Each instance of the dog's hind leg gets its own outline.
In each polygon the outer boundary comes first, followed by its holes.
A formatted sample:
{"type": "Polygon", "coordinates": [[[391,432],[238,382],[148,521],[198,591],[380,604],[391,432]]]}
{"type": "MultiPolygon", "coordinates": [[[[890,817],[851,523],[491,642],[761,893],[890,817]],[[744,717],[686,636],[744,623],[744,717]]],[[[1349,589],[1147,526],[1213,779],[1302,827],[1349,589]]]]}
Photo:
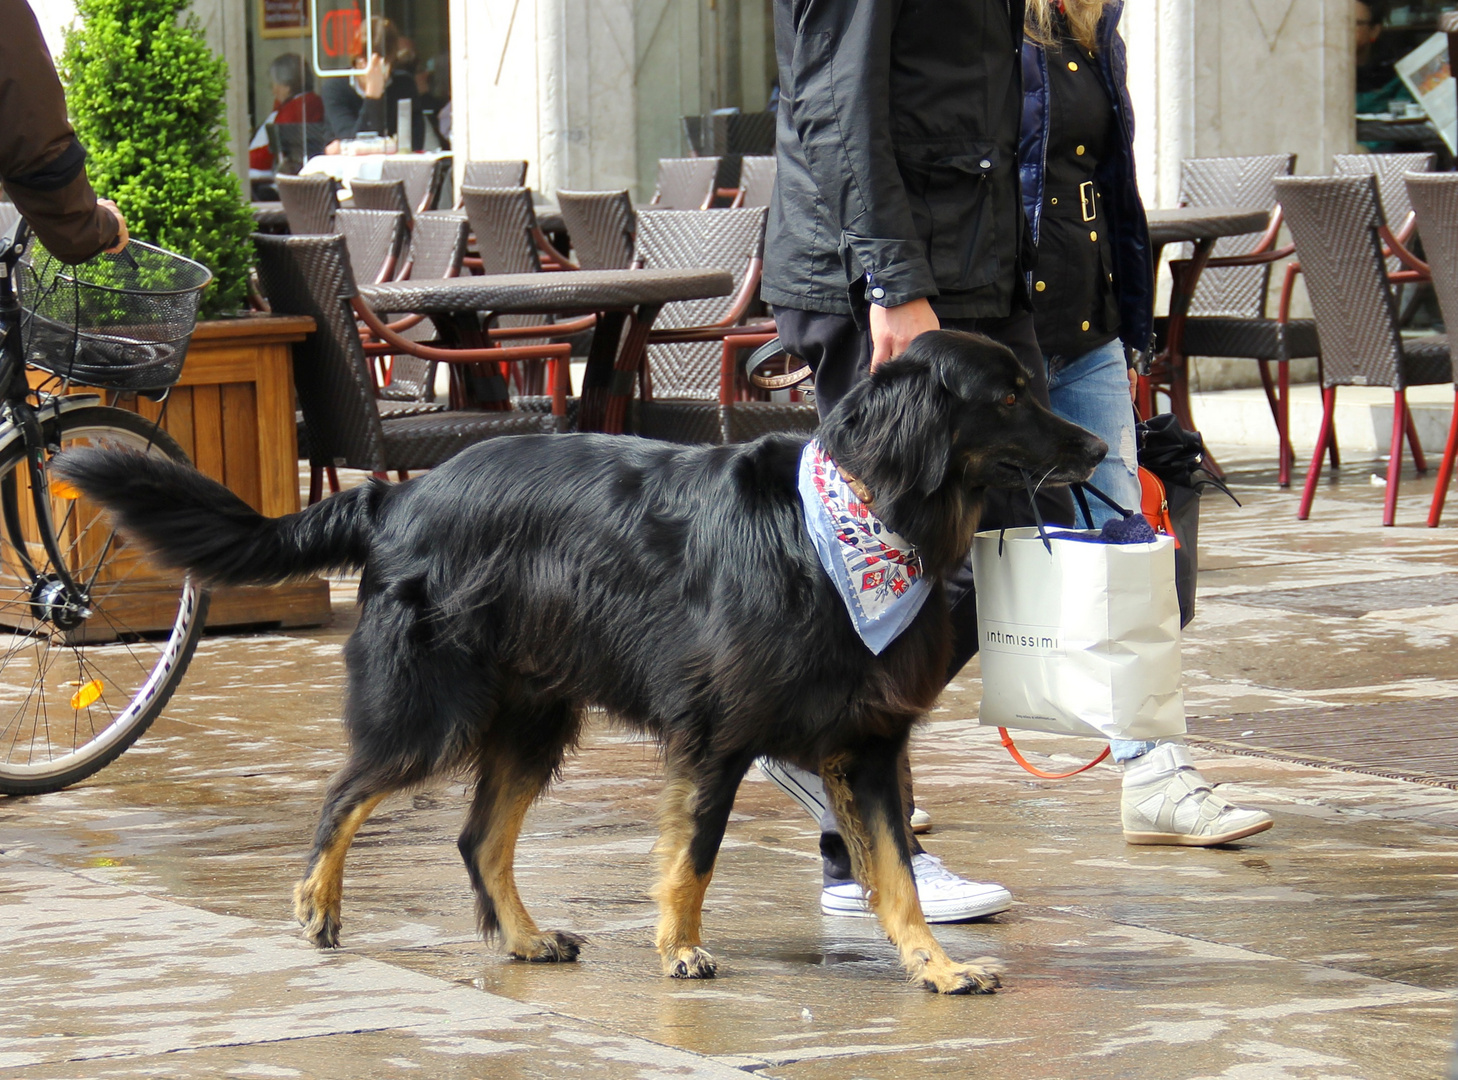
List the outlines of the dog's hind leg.
{"type": "Polygon", "coordinates": [[[872,907],[912,980],[931,990],[947,994],[992,993],[999,984],[1000,961],[984,957],[970,964],[958,964],[950,959],[930,931],[922,913],[913,875],[897,767],[898,747],[888,741],[862,747],[858,753],[838,755],[822,764],[821,775],[851,857],[853,874],[867,892],[872,907]]]}
{"type": "Polygon", "coordinates": [[[322,949],[338,946],[345,856],[357,832],[380,802],[391,792],[411,785],[421,778],[416,775],[378,769],[361,757],[352,757],[331,782],[322,811],[306,873],[295,889],[295,913],[308,939],[322,949]]]}
{"type": "Polygon", "coordinates": [[[665,974],[677,978],[710,978],[716,974],[716,961],[701,945],[702,906],[738,787],[752,758],[736,757],[695,766],[670,760],[669,773],[660,804],[660,837],[655,847],[660,873],[653,893],[661,909],[656,941],[665,974]]]}
{"type": "Polygon", "coordinates": [[[577,731],[577,711],[565,704],[541,712],[524,713],[503,709],[492,725],[501,734],[484,742],[478,751],[478,779],[468,820],[457,842],[476,894],[479,929],[486,940],[500,939],[509,955],[517,959],[540,962],[576,961],[583,939],[567,931],[541,931],[522,902],[514,878],[514,853],[526,812],[550,780],[577,731]]]}

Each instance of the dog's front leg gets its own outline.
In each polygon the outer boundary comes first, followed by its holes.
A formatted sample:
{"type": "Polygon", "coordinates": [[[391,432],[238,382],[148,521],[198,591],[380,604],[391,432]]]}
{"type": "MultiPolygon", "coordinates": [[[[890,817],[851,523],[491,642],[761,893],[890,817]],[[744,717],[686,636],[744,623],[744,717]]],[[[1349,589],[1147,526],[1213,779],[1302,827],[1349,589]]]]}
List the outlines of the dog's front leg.
{"type": "Polygon", "coordinates": [[[716,960],[701,946],[702,906],[735,795],[750,758],[696,766],[670,760],[667,780],[660,804],[660,836],[654,850],[659,862],[659,877],[653,893],[661,911],[656,940],[665,974],[675,978],[712,978],[716,972],[716,960]]]}
{"type": "Polygon", "coordinates": [[[867,892],[871,906],[913,981],[943,994],[992,993],[999,985],[1000,961],[986,957],[965,965],[951,960],[931,933],[922,913],[913,875],[897,772],[898,748],[887,743],[827,760],[820,771],[850,855],[854,876],[867,892]]]}

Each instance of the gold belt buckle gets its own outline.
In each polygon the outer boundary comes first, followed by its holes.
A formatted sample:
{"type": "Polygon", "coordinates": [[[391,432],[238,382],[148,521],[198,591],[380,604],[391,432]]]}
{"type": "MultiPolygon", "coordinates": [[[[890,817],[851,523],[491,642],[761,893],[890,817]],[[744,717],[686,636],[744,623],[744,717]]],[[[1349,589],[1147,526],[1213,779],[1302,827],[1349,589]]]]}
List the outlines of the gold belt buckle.
{"type": "Polygon", "coordinates": [[[1095,199],[1094,182],[1086,181],[1079,185],[1079,191],[1082,219],[1085,223],[1094,221],[1097,217],[1097,205],[1095,199]]]}

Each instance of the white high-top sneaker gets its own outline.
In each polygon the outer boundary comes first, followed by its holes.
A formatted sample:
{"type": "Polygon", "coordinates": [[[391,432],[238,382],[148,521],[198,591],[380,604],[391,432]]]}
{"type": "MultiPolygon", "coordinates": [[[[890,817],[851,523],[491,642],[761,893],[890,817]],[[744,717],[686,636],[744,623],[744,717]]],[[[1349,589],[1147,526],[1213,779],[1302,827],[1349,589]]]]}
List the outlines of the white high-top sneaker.
{"type": "Polygon", "coordinates": [[[1275,823],[1268,813],[1237,807],[1213,792],[1211,784],[1197,770],[1186,746],[1176,743],[1166,743],[1125,764],[1122,799],[1122,822],[1126,841],[1131,844],[1154,845],[1211,846],[1228,843],[1267,830],[1275,823]]]}

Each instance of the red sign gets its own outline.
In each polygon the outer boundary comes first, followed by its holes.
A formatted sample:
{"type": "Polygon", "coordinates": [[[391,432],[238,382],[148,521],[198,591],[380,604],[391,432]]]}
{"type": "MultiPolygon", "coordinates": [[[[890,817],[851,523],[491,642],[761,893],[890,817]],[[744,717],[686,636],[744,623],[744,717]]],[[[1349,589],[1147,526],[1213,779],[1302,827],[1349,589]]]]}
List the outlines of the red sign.
{"type": "Polygon", "coordinates": [[[316,72],[321,75],[346,74],[352,72],[352,62],[362,34],[367,35],[366,12],[362,11],[358,0],[311,0],[314,14],[314,62],[316,72]]]}
{"type": "Polygon", "coordinates": [[[307,33],[309,25],[309,8],[307,0],[260,0],[259,7],[260,32],[263,37],[270,38],[302,36],[307,33]]]}

